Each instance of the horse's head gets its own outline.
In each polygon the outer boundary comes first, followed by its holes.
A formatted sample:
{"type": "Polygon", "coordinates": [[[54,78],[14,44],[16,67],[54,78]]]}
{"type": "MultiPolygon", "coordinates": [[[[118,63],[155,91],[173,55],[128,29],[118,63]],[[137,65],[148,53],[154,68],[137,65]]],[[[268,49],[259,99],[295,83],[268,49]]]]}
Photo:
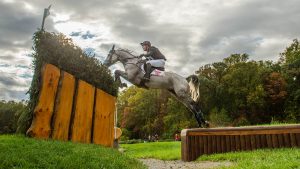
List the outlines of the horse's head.
{"type": "Polygon", "coordinates": [[[128,50],[124,49],[120,49],[116,50],[114,49],[115,45],[114,44],[108,55],[103,64],[109,67],[110,66],[114,64],[118,61],[120,61],[124,64],[127,64],[125,63],[129,60],[135,59],[138,59],[138,57],[134,55],[128,50]]]}
{"type": "Polygon", "coordinates": [[[116,50],[114,49],[115,45],[114,44],[111,50],[110,50],[108,55],[104,62],[102,63],[106,66],[108,66],[108,67],[112,65],[118,61],[118,55],[116,54],[116,50]]]}

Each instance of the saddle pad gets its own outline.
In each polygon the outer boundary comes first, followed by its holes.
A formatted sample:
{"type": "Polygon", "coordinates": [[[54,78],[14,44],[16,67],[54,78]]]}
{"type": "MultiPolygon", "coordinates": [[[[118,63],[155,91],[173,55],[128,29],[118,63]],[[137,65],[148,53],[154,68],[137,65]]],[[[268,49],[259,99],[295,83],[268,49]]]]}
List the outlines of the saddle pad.
{"type": "MultiPolygon", "coordinates": [[[[165,71],[157,70],[159,69],[154,69],[151,73],[150,75],[157,76],[165,76],[165,71]]],[[[144,67],[142,64],[141,68],[143,72],[144,74],[145,72],[144,67]]]]}
{"type": "Polygon", "coordinates": [[[151,75],[158,76],[164,76],[165,74],[165,72],[157,69],[154,69],[151,73],[151,75]]]}

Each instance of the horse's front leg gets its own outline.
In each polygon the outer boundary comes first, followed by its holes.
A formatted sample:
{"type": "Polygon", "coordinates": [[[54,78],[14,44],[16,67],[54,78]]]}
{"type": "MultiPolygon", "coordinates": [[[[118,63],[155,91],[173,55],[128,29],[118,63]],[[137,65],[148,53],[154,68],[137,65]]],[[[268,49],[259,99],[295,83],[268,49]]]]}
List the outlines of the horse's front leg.
{"type": "Polygon", "coordinates": [[[128,78],[127,73],[123,71],[119,70],[117,70],[113,73],[115,74],[115,83],[116,81],[119,85],[119,87],[124,88],[122,87],[127,87],[127,84],[126,83],[122,83],[122,82],[120,77],[122,77],[127,80],[128,78]]]}

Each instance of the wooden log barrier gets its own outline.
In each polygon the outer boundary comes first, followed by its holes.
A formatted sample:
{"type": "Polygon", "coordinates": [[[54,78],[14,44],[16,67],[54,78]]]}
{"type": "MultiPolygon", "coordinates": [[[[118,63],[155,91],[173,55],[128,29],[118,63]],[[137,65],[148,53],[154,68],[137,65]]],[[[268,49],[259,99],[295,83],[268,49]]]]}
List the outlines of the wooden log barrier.
{"type": "Polygon", "coordinates": [[[105,146],[112,147],[114,139],[114,115],[116,98],[95,87],[94,86],[76,78],[72,75],[59,69],[51,64],[45,64],[42,69],[42,75],[41,79],[42,83],[38,102],[34,110],[32,123],[26,134],[36,138],[42,138],[46,139],[50,138],[65,141],[70,140],[75,142],[100,144],[105,146]]]}
{"type": "Polygon", "coordinates": [[[293,147],[300,147],[300,125],[294,124],[296,125],[272,126],[264,126],[242,127],[234,127],[216,128],[204,129],[200,128],[194,129],[185,129],[181,131],[181,157],[183,161],[191,161],[195,160],[200,156],[204,154],[222,153],[236,151],[241,151],[254,150],[264,148],[270,148],[293,147]]]}

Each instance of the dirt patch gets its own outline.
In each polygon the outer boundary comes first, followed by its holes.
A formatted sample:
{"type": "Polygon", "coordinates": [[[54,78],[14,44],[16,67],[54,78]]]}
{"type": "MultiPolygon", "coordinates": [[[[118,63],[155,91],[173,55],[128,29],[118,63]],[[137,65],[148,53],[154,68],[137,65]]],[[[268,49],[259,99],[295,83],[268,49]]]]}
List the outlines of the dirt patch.
{"type": "Polygon", "coordinates": [[[207,169],[224,166],[230,166],[234,164],[231,162],[218,162],[206,161],[188,162],[184,162],[180,160],[169,161],[165,161],[156,159],[139,159],[142,163],[146,165],[149,169],[207,169]]]}

